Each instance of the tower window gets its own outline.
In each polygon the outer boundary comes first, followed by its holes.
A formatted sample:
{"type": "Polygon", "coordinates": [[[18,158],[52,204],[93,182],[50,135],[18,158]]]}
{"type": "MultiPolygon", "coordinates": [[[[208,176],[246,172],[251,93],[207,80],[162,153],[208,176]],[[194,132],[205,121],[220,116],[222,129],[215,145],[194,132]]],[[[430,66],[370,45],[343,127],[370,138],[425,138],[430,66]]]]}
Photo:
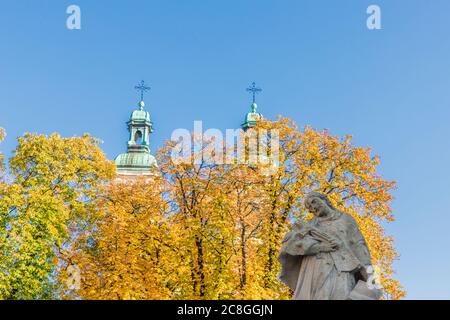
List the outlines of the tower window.
{"type": "Polygon", "coordinates": [[[139,129],[137,132],[136,130],[135,137],[135,143],[138,144],[142,144],[143,139],[142,138],[142,133],[139,129]]]}

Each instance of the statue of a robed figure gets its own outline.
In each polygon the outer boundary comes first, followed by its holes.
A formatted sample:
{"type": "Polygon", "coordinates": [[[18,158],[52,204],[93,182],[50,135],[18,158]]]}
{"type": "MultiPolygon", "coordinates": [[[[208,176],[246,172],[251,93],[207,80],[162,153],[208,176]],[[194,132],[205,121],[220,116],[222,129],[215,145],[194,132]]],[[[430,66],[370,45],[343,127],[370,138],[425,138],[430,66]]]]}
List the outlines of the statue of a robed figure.
{"type": "Polygon", "coordinates": [[[328,199],[326,195],[316,192],[311,192],[305,199],[305,206],[315,217],[307,222],[296,222],[289,233],[284,238],[279,259],[282,268],[279,279],[286,284],[294,291],[293,300],[376,300],[380,298],[382,292],[372,286],[369,280],[368,268],[371,264],[371,257],[365,240],[354,218],[348,214],[336,210],[328,199]]]}

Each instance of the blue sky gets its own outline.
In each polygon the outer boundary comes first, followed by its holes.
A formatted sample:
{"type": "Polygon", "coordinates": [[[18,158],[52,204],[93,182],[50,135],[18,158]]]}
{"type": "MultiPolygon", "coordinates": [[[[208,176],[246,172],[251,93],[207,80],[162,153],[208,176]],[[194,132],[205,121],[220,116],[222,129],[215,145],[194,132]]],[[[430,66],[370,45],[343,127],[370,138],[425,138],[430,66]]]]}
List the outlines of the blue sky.
{"type": "Polygon", "coordinates": [[[386,228],[395,239],[401,258],[395,265],[397,277],[405,287],[410,299],[450,299],[450,234],[449,229],[450,165],[450,54],[449,25],[450,5],[449,0],[370,0],[288,0],[92,1],[85,0],[33,1],[16,0],[0,3],[0,125],[7,129],[8,137],[0,147],[8,156],[16,145],[15,138],[25,132],[60,133],[65,136],[80,135],[85,131],[104,140],[103,148],[111,159],[125,150],[127,135],[125,122],[138,101],[138,94],[133,88],[142,78],[153,87],[145,101],[155,123],[151,143],[154,151],[178,128],[193,129],[193,120],[203,120],[204,128],[233,128],[240,125],[252,99],[244,90],[253,80],[265,90],[258,97],[259,111],[271,119],[279,114],[292,118],[299,124],[328,129],[335,135],[353,134],[356,145],[373,147],[382,160],[380,172],[386,179],[399,181],[393,205],[396,221],[386,228]],[[366,27],[366,8],[371,4],[380,5],[382,12],[382,31],[369,31],[366,27]],[[66,8],[71,4],[80,5],[82,14],[82,30],[66,29],[66,8]]]}

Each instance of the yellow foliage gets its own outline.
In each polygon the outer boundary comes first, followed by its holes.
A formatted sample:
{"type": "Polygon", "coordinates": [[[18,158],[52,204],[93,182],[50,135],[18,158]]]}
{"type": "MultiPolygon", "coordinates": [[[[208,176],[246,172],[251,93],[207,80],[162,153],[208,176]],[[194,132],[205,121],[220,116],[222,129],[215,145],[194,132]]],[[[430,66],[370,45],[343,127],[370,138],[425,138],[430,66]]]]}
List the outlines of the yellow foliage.
{"type": "MultiPolygon", "coordinates": [[[[354,217],[366,239],[372,255],[373,264],[379,268],[386,299],[399,299],[406,294],[394,276],[392,262],[398,258],[392,237],[386,235],[383,224],[393,221],[391,205],[395,182],[386,180],[376,171],[381,160],[367,148],[354,146],[350,136],[339,137],[307,127],[300,131],[293,121],[281,117],[276,121],[260,121],[253,130],[277,131],[280,141],[280,162],[270,175],[263,165],[248,165],[235,162],[221,165],[201,159],[198,163],[175,163],[171,156],[173,143],[169,141],[157,156],[161,174],[150,181],[143,179],[130,180],[125,183],[112,182],[105,187],[101,182],[112,178],[112,165],[105,160],[96,140],[89,137],[62,139],[58,135],[44,136],[27,134],[20,139],[16,154],[10,161],[14,184],[0,184],[0,212],[17,212],[1,217],[12,223],[12,230],[0,230],[0,252],[13,252],[7,256],[0,256],[0,268],[14,264],[19,267],[7,277],[0,275],[0,297],[42,297],[41,280],[56,272],[59,281],[58,296],[63,298],[102,299],[289,299],[291,293],[277,278],[280,267],[277,259],[283,237],[295,220],[311,218],[303,204],[304,196],[313,190],[327,194],[336,207],[354,217]],[[76,266],[81,278],[80,288],[71,288],[69,280],[73,277],[71,266],[76,266]],[[17,284],[24,286],[31,291],[14,296],[17,284]]],[[[213,142],[205,139],[204,150],[208,150],[213,142]]],[[[0,129],[0,141],[4,134],[0,129]]]]}
{"type": "Polygon", "coordinates": [[[93,209],[92,200],[99,196],[101,184],[112,176],[113,167],[98,146],[98,141],[88,136],[69,138],[62,138],[56,134],[48,136],[33,134],[26,134],[20,138],[13,157],[9,161],[11,174],[8,181],[0,184],[0,299],[48,299],[57,297],[56,286],[52,278],[57,269],[61,250],[72,237],[89,222],[89,216],[93,209]]]}
{"type": "Polygon", "coordinates": [[[271,130],[278,129],[280,134],[281,164],[277,174],[273,176],[270,185],[271,200],[275,209],[274,214],[275,226],[269,230],[270,246],[275,250],[269,250],[268,264],[272,266],[273,258],[269,258],[273,252],[278,252],[280,238],[287,228],[288,220],[303,219],[311,218],[303,205],[304,195],[313,190],[327,194],[337,208],[350,214],[355,218],[367,242],[372,255],[372,263],[379,268],[386,299],[399,299],[406,295],[398,281],[393,279],[392,263],[398,256],[393,245],[393,238],[386,235],[381,223],[393,221],[391,206],[392,197],[391,192],[395,186],[395,182],[384,180],[377,172],[379,157],[371,154],[371,149],[353,146],[350,135],[342,138],[331,135],[327,130],[317,131],[307,125],[301,133],[292,121],[286,118],[279,118],[278,121],[267,121],[259,123],[258,127],[271,130]],[[285,219],[286,215],[290,215],[291,219],[285,219]]]}
{"type": "MultiPolygon", "coordinates": [[[[163,200],[161,190],[157,186],[162,181],[156,176],[154,181],[150,183],[143,180],[138,180],[128,183],[113,183],[106,189],[104,197],[96,199],[97,215],[95,221],[80,235],[70,251],[66,253],[66,260],[80,269],[82,278],[81,287],[75,292],[65,289],[66,298],[71,298],[73,293],[85,299],[168,299],[171,295],[170,289],[174,278],[171,273],[174,269],[173,252],[179,249],[171,245],[173,230],[169,233],[168,209],[168,203],[163,200]]],[[[61,279],[66,281],[69,275],[62,272],[61,279]]]]}
{"type": "MultiPolygon", "coordinates": [[[[276,121],[261,121],[255,129],[277,130],[280,138],[280,162],[273,175],[267,175],[262,166],[252,166],[236,163],[221,165],[209,162],[202,158],[198,163],[174,163],[171,154],[173,143],[169,142],[158,154],[161,176],[150,182],[135,182],[124,185],[111,185],[106,198],[97,203],[100,215],[98,223],[79,243],[71,260],[82,266],[83,284],[79,296],[89,299],[289,299],[291,292],[276,278],[280,268],[277,258],[283,237],[294,220],[310,218],[303,205],[303,198],[309,191],[316,190],[327,194],[336,207],[354,216],[368,242],[374,265],[379,266],[386,299],[399,299],[405,294],[397,280],[393,278],[392,262],[398,257],[393,246],[393,239],[385,234],[382,224],[393,220],[390,204],[392,200],[391,192],[396,183],[385,180],[377,174],[378,157],[371,155],[371,149],[353,146],[350,137],[341,138],[307,127],[301,132],[290,119],[281,118],[276,121]]],[[[203,150],[207,150],[211,141],[206,140],[203,150]]]]}

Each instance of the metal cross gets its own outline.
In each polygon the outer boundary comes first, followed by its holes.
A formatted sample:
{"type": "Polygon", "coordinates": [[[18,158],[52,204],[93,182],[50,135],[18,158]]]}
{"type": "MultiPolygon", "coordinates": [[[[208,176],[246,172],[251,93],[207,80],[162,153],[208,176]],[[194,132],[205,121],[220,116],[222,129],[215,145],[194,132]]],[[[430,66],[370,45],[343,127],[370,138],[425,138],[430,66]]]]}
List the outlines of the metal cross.
{"type": "Polygon", "coordinates": [[[256,83],[254,82],[253,82],[251,87],[249,87],[245,90],[248,92],[251,92],[253,97],[253,103],[255,103],[256,99],[256,94],[257,94],[262,91],[262,89],[258,87],[256,87],[256,83]]]}
{"type": "Polygon", "coordinates": [[[144,80],[142,80],[139,85],[135,86],[135,89],[141,92],[141,101],[143,101],[144,92],[145,92],[151,89],[150,87],[146,86],[145,87],[145,83],[144,80]]]}

